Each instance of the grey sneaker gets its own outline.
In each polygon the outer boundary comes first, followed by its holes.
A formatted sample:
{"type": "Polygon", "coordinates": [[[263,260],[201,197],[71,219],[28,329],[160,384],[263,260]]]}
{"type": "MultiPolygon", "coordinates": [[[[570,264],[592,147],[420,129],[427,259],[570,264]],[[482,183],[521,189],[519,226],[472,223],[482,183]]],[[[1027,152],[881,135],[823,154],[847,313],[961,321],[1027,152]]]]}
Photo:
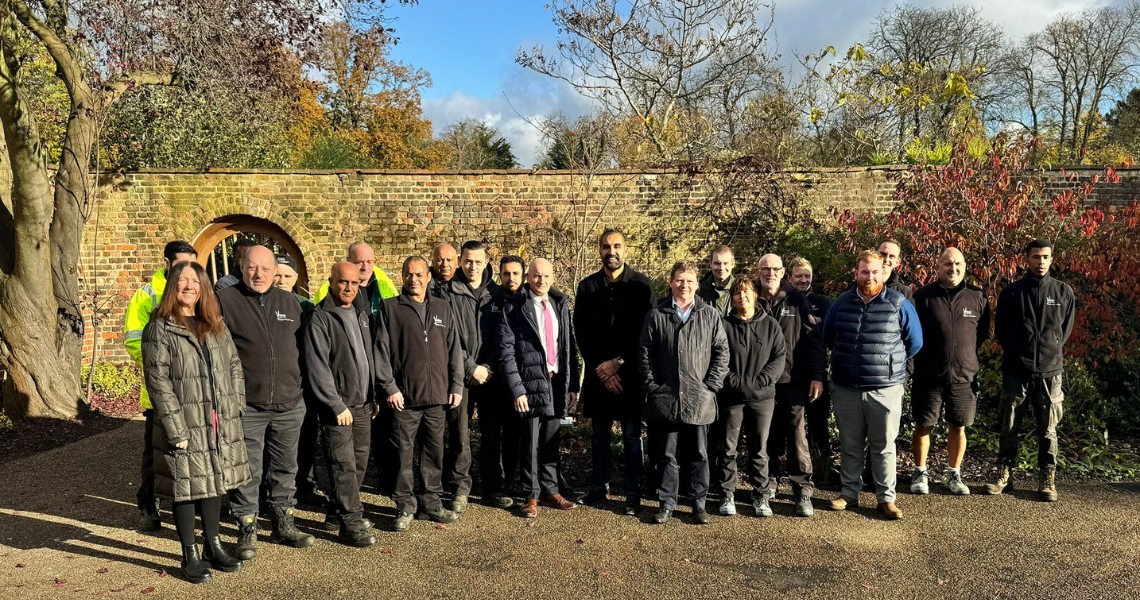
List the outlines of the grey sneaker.
{"type": "Polygon", "coordinates": [[[733,516],[737,514],[733,493],[726,493],[722,502],[719,508],[719,514],[723,516],[733,516]]]}
{"type": "Polygon", "coordinates": [[[755,514],[757,517],[766,518],[772,516],[773,512],[769,505],[769,497],[765,494],[757,494],[753,500],[753,505],[755,514]]]}
{"type": "Polygon", "coordinates": [[[801,495],[796,497],[795,502],[795,516],[807,518],[814,515],[814,508],[812,504],[811,497],[801,495]]]}
{"type": "Polygon", "coordinates": [[[964,483],[960,471],[951,470],[946,473],[944,484],[947,490],[954,495],[970,495],[970,488],[964,483]]]}
{"type": "Polygon", "coordinates": [[[413,516],[411,513],[400,511],[395,519],[393,527],[393,531],[398,532],[402,532],[407,530],[413,520],[413,516]]]}
{"type": "Polygon", "coordinates": [[[917,468],[913,471],[911,480],[910,491],[912,494],[925,495],[929,494],[929,474],[927,469],[919,469],[917,468]]]}

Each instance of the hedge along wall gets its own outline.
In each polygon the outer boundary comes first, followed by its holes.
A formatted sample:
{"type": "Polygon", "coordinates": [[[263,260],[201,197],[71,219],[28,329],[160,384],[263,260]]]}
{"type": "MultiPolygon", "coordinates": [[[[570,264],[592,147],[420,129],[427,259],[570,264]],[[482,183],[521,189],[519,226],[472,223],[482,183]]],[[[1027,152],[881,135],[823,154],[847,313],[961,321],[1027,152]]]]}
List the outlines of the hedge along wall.
{"type": "MultiPolygon", "coordinates": [[[[89,362],[98,336],[97,360],[128,361],[123,346],[123,315],[130,297],[162,264],[161,252],[165,242],[179,238],[199,245],[219,236],[219,222],[240,221],[278,228],[302,255],[313,289],[326,278],[332,263],[342,258],[350,241],[363,240],[374,246],[378,265],[398,283],[399,263],[412,253],[428,256],[436,243],[480,239],[492,244],[492,256],[521,251],[526,259],[541,256],[556,258],[558,285],[572,290],[576,279],[598,268],[594,247],[597,234],[608,225],[626,229],[632,251],[630,263],[643,270],[659,270],[678,258],[697,258],[684,249],[715,243],[690,216],[690,207],[708,195],[699,176],[682,194],[672,187],[677,178],[666,171],[616,171],[590,175],[563,171],[424,172],[420,171],[278,171],[212,170],[208,172],[147,170],[105,178],[97,211],[85,227],[80,272],[87,319],[86,358],[89,362]],[[669,243],[683,238],[688,244],[669,243]]],[[[889,210],[896,176],[906,168],[886,167],[798,170],[786,171],[787,179],[802,187],[812,205],[823,212],[829,207],[889,210]]],[[[1130,200],[1140,188],[1140,170],[1122,171],[1122,184],[1098,189],[1118,200],[1130,200]]],[[[1049,179],[1062,186],[1065,178],[1056,172],[1049,179]]]]}

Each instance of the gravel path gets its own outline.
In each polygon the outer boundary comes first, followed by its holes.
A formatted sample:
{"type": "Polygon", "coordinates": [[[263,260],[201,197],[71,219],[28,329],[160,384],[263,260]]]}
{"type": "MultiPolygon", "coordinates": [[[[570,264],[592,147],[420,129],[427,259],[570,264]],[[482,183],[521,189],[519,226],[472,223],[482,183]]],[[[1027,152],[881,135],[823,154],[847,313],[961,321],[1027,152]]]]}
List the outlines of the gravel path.
{"type": "MultiPolygon", "coordinates": [[[[1140,598],[1140,497],[1099,483],[1061,486],[1061,502],[1044,505],[1022,490],[999,497],[900,496],[905,520],[889,523],[874,517],[872,495],[862,494],[863,508],[839,514],[821,510],[810,520],[794,519],[789,498],[774,501],[775,517],[760,521],[743,502],[739,517],[716,517],[705,527],[692,524],[685,509],[665,527],[646,524],[652,510],[645,510],[641,520],[616,515],[619,501],[604,509],[582,507],[567,514],[546,510],[530,524],[510,512],[474,505],[458,523],[442,528],[418,520],[404,535],[379,530],[377,546],[361,550],[341,546],[316,527],[318,515],[302,512],[300,524],[321,539],[314,547],[299,551],[263,542],[258,557],[237,574],[216,574],[212,584],[195,586],[180,580],[178,542],[170,523],[156,536],[135,533],[134,495],[143,422],[137,421],[71,445],[7,463],[0,474],[0,600],[97,597],[318,599],[361,598],[662,599],[717,598],[1140,598]]],[[[394,512],[390,501],[367,494],[371,517],[386,529],[394,512]]],[[[234,526],[223,522],[223,540],[233,542],[234,526]]],[[[835,493],[820,492],[817,508],[835,493]]]]}

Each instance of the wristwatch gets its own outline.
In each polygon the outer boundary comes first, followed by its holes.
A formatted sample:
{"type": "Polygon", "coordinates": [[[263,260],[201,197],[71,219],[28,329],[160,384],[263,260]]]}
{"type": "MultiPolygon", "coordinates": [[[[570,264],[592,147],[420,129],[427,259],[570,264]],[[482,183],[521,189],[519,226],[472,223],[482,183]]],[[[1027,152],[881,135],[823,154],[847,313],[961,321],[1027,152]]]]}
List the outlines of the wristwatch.
{"type": "Polygon", "coordinates": [[[625,364],[624,358],[620,357],[615,358],[620,367],[621,366],[625,364]]]}

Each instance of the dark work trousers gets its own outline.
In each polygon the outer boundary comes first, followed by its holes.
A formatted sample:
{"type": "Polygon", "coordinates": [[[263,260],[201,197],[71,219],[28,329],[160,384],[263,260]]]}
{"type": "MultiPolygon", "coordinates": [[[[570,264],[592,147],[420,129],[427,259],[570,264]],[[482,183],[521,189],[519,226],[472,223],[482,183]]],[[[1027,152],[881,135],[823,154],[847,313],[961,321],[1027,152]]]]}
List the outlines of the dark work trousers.
{"type": "Polygon", "coordinates": [[[1017,465],[1018,447],[1018,432],[1026,412],[1031,411],[1035,420],[1038,443],[1038,469],[1054,468],[1057,462],[1058,442],[1056,429],[1063,415],[1063,402],[1062,375],[1041,379],[1026,380],[1012,374],[1003,374],[1003,388],[999,408],[999,431],[1000,437],[998,459],[999,464],[1012,468],[1017,465]]]}
{"type": "Polygon", "coordinates": [[[372,420],[372,438],[373,448],[371,454],[373,464],[377,474],[376,490],[379,495],[391,497],[394,493],[395,486],[398,470],[398,451],[395,438],[392,433],[394,426],[394,411],[388,408],[386,398],[378,398],[377,401],[381,403],[381,410],[378,416],[372,420]]]}
{"type": "Polygon", "coordinates": [[[825,385],[823,394],[814,401],[808,403],[806,413],[809,445],[813,453],[819,456],[826,457],[826,462],[830,465],[831,445],[829,424],[831,411],[831,400],[829,386],[825,385]]]}
{"type": "Polygon", "coordinates": [[[767,441],[776,403],[774,399],[728,403],[719,403],[719,417],[712,427],[711,435],[714,446],[713,453],[717,478],[716,482],[722,494],[734,494],[738,483],[738,445],[742,427],[747,437],[748,463],[748,474],[755,492],[770,496],[769,486],[767,441]]]}
{"type": "Polygon", "coordinates": [[[559,417],[516,417],[520,422],[520,449],[521,461],[520,478],[524,496],[528,499],[538,499],[559,494],[559,465],[560,421],[559,417]]]}
{"type": "Polygon", "coordinates": [[[423,488],[419,498],[419,506],[429,512],[441,510],[442,478],[446,417],[444,404],[416,407],[407,407],[401,411],[392,411],[392,427],[390,432],[396,449],[396,463],[393,499],[399,510],[411,514],[417,510],[417,500],[414,494],[416,480],[413,467],[417,436],[421,444],[420,472],[423,488]]]}
{"type": "MultiPolygon", "coordinates": [[[[624,418],[620,420],[621,426],[625,463],[624,490],[627,495],[640,497],[644,480],[644,456],[642,444],[642,424],[640,416],[632,418],[624,418]]],[[[596,417],[591,419],[592,435],[592,472],[591,483],[592,487],[609,489],[609,483],[612,476],[612,462],[611,441],[614,419],[596,417]]]]}
{"type": "Polygon", "coordinates": [[[768,441],[768,452],[771,458],[771,474],[779,475],[781,462],[780,458],[786,455],[786,460],[782,462],[792,483],[793,493],[797,496],[802,495],[809,498],[813,495],[812,464],[804,418],[809,386],[808,382],[794,382],[775,386],[776,392],[775,409],[768,441]]]}
{"type": "Polygon", "coordinates": [[[676,507],[680,486],[681,462],[691,488],[694,506],[704,509],[710,478],[710,470],[707,447],[709,425],[667,424],[648,424],[648,437],[651,459],[655,465],[658,487],[657,493],[661,508],[672,510],[676,507]]]}
{"type": "Polygon", "coordinates": [[[470,470],[472,459],[470,446],[469,405],[469,388],[464,388],[460,405],[455,408],[445,408],[447,433],[446,438],[444,460],[444,478],[446,490],[455,496],[471,494],[472,481],[470,470]]]}
{"type": "Polygon", "coordinates": [[[327,408],[321,412],[321,429],[329,471],[331,486],[330,502],[328,513],[338,517],[347,531],[360,529],[363,513],[360,492],[367,468],[371,441],[371,425],[370,406],[349,407],[353,420],[352,425],[344,426],[337,425],[337,418],[327,408]]]}
{"type": "Polygon", "coordinates": [[[303,402],[292,409],[280,412],[259,409],[256,405],[247,405],[242,421],[249,464],[252,477],[250,481],[231,492],[231,510],[236,517],[255,515],[258,511],[259,490],[264,473],[267,498],[272,507],[288,508],[295,505],[296,477],[298,468],[297,457],[300,429],[306,413],[306,408],[303,402]]]}
{"type": "Polygon", "coordinates": [[[298,473],[296,479],[297,490],[299,495],[305,495],[314,492],[317,488],[317,481],[315,467],[319,451],[318,442],[321,436],[320,429],[321,415],[329,410],[318,402],[306,400],[306,414],[301,427],[298,448],[298,473]]]}
{"type": "Polygon", "coordinates": [[[153,433],[155,413],[154,409],[144,409],[145,425],[140,476],[140,484],[136,496],[139,510],[145,512],[158,512],[158,501],[154,492],[155,482],[153,452],[153,433]]]}
{"type": "Polygon", "coordinates": [[[520,427],[522,422],[513,409],[513,402],[506,397],[510,394],[505,388],[492,382],[472,388],[470,400],[477,406],[481,441],[480,446],[479,464],[484,497],[503,495],[514,478],[519,461],[520,427]]]}

